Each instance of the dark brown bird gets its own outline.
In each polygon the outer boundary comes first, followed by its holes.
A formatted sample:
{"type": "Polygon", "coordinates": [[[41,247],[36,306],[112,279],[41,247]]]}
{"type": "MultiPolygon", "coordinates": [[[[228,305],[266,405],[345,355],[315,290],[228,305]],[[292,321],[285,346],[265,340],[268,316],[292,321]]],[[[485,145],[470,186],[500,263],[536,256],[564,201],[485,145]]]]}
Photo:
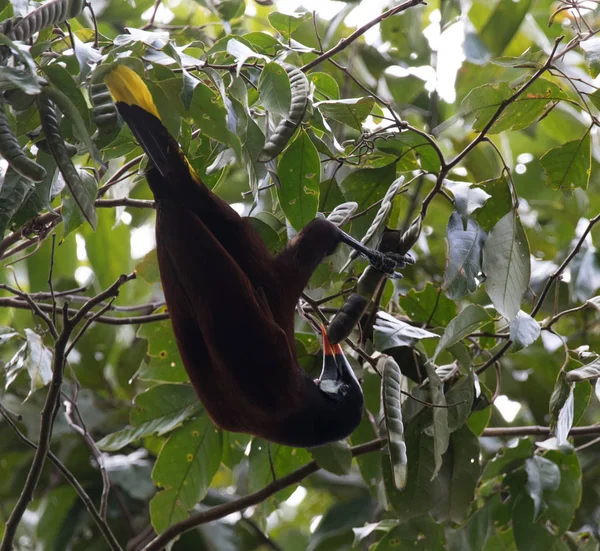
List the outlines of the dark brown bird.
{"type": "Polygon", "coordinates": [[[120,113],[151,161],[146,177],[155,198],[157,210],[156,227],[157,254],[164,294],[183,364],[201,401],[216,424],[226,430],[253,434],[281,444],[306,447],[321,445],[347,437],[360,422],[363,408],[362,390],[339,345],[331,347],[324,332],[324,365],[320,378],[314,382],[299,366],[296,357],[294,318],[296,304],[311,275],[323,258],[332,253],[340,242],[347,242],[383,269],[393,274],[394,267],[403,263],[366,248],[326,220],[314,219],[276,256],[272,256],[254,228],[201,182],[185,158],[179,146],[161,122],[149,91],[140,77],[128,67],[118,66],[105,78],[120,113]]]}

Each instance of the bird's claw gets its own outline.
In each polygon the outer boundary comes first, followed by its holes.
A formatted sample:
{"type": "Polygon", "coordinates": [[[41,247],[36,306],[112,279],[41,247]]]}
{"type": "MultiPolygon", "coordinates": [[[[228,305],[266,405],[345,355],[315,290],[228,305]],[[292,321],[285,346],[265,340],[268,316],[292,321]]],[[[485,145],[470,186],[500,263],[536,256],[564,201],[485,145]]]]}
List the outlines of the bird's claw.
{"type": "Polygon", "coordinates": [[[415,263],[414,259],[409,254],[387,253],[382,253],[378,251],[374,251],[375,254],[369,259],[373,267],[387,275],[389,277],[395,279],[399,279],[403,277],[399,272],[395,271],[396,268],[401,269],[410,264],[411,265],[415,263]]]}

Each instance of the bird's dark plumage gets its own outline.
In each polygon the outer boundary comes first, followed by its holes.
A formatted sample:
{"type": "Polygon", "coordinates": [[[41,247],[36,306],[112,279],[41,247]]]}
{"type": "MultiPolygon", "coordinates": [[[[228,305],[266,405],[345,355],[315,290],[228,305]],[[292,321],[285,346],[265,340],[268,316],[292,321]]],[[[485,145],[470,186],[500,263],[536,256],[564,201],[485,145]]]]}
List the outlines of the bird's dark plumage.
{"type": "Polygon", "coordinates": [[[303,229],[278,256],[273,257],[252,225],[206,187],[196,176],[175,140],[161,122],[145,84],[132,70],[119,65],[106,79],[119,111],[151,161],[147,179],[157,204],[156,234],[158,262],[166,301],[183,364],[198,395],[214,422],[223,429],[254,434],[276,442],[293,446],[317,446],[348,436],[360,422],[363,406],[362,390],[340,349],[326,357],[326,365],[320,381],[315,382],[304,373],[296,359],[294,328],[295,306],[313,271],[342,239],[340,229],[325,220],[314,220],[303,229]]]}

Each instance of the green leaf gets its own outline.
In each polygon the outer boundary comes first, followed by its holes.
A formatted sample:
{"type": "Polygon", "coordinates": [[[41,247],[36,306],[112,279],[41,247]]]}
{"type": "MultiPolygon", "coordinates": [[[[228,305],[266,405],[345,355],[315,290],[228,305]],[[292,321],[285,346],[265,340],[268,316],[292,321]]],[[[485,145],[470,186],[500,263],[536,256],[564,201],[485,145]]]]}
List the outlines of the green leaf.
{"type": "Polygon", "coordinates": [[[446,348],[458,342],[470,333],[476,331],[483,323],[488,322],[490,318],[487,312],[480,306],[473,304],[469,304],[449,323],[438,344],[432,361],[446,348]]]}
{"type": "MultiPolygon", "coordinates": [[[[92,141],[85,121],[78,108],[67,95],[57,88],[51,87],[45,87],[43,93],[53,101],[63,114],[72,124],[77,138],[84,144],[90,155],[99,165],[103,164],[97,149],[92,141]]],[[[84,111],[88,113],[88,126],[89,124],[89,111],[84,111]]]]}
{"type": "Polygon", "coordinates": [[[136,274],[148,283],[156,283],[161,282],[156,250],[155,248],[144,256],[144,257],[135,267],[136,274]]]}
{"type": "MultiPolygon", "coordinates": [[[[310,461],[310,456],[307,450],[303,448],[294,448],[270,443],[263,439],[255,437],[252,442],[249,457],[248,487],[251,492],[259,490],[274,481],[273,476],[278,479],[286,475],[310,461]]],[[[296,486],[290,486],[277,493],[278,499],[287,499],[293,492],[296,486]]]]}
{"type": "Polygon", "coordinates": [[[362,124],[373,109],[374,101],[373,97],[364,97],[360,98],[354,98],[339,100],[333,100],[320,102],[315,105],[321,112],[326,119],[337,121],[347,125],[359,131],[362,131],[362,124]]]}
{"type": "Polygon", "coordinates": [[[445,536],[443,527],[428,516],[424,516],[410,522],[410,523],[397,526],[391,530],[376,544],[368,549],[372,551],[392,551],[412,548],[425,551],[431,551],[445,549],[445,536]],[[414,544],[418,541],[418,545],[414,544]]]}
{"type": "Polygon", "coordinates": [[[588,380],[592,379],[596,379],[600,377],[600,358],[596,358],[591,362],[579,368],[573,369],[565,373],[565,377],[568,382],[579,382],[588,380]]]}
{"type": "Polygon", "coordinates": [[[162,321],[149,324],[143,324],[138,331],[137,336],[148,340],[148,354],[151,359],[149,365],[143,366],[138,376],[144,380],[151,380],[169,382],[185,382],[189,380],[185,370],[177,347],[170,320],[162,320],[162,321]]]}
{"type": "Polygon", "coordinates": [[[438,172],[440,169],[440,159],[436,151],[431,145],[430,141],[423,135],[411,130],[407,130],[390,136],[386,141],[378,142],[377,146],[380,151],[397,155],[399,161],[406,157],[414,155],[418,158],[421,166],[425,171],[438,172]]]}
{"type": "Polygon", "coordinates": [[[27,179],[23,177],[10,167],[8,167],[5,172],[2,184],[0,187],[0,238],[3,237],[7,229],[12,218],[27,198],[33,191],[33,184],[27,179]]]}
{"type": "Polygon", "coordinates": [[[529,496],[525,494],[521,494],[517,497],[512,513],[512,523],[515,541],[518,549],[523,549],[529,551],[568,551],[568,547],[565,543],[561,542],[559,537],[550,532],[545,526],[538,524],[534,522],[534,515],[535,511],[533,502],[529,496]]]}
{"type": "Polygon", "coordinates": [[[489,134],[499,133],[506,130],[517,130],[525,128],[537,120],[546,110],[549,104],[554,104],[561,100],[565,100],[569,98],[556,84],[543,79],[537,79],[521,94],[513,101],[507,103],[515,92],[504,82],[482,85],[472,90],[465,98],[462,103],[463,110],[468,114],[473,113],[476,120],[473,126],[474,130],[480,131],[484,130],[491,120],[495,119],[488,132],[489,134]],[[496,114],[502,105],[508,105],[496,119],[496,114]]]}
{"type": "Polygon", "coordinates": [[[600,73],[600,38],[594,37],[581,43],[581,47],[584,52],[584,55],[588,65],[588,71],[592,78],[596,78],[600,73]]]}
{"type": "Polygon", "coordinates": [[[503,177],[483,182],[477,185],[492,196],[485,204],[485,205],[474,214],[474,218],[478,224],[482,227],[485,232],[489,232],[503,216],[509,212],[512,208],[512,197],[510,187],[506,176],[501,176],[503,177]]]}
{"type": "MultiPolygon", "coordinates": [[[[390,164],[384,167],[375,169],[363,169],[352,172],[341,182],[340,187],[346,201],[353,201],[357,203],[359,212],[365,210],[378,201],[382,199],[392,183],[396,178],[395,164],[390,164]]],[[[353,235],[363,236],[371,225],[376,213],[375,209],[371,209],[367,214],[353,221],[353,235]]]]}
{"type": "Polygon", "coordinates": [[[494,11],[479,34],[480,38],[487,48],[492,56],[496,57],[502,54],[519,28],[529,10],[531,4],[531,0],[524,0],[515,4],[512,0],[500,0],[496,5],[494,11]]]}
{"type": "Polygon", "coordinates": [[[207,414],[203,413],[196,418],[188,421],[171,435],[161,450],[152,472],[152,478],[156,485],[167,490],[175,490],[179,505],[186,510],[190,509],[205,496],[210,484],[220,465],[223,447],[221,431],[216,428],[207,414]]]}
{"type": "Polygon", "coordinates": [[[446,394],[446,401],[448,405],[448,427],[451,432],[455,431],[464,425],[468,418],[471,412],[475,395],[475,391],[473,374],[470,371],[467,376],[462,376],[458,381],[454,383],[446,394]]]}
{"type": "Polygon", "coordinates": [[[289,15],[274,11],[268,14],[268,20],[273,28],[281,33],[285,38],[289,38],[292,33],[303,23],[311,18],[310,12],[306,12],[299,14],[293,14],[289,15]]]}
{"type": "Polygon", "coordinates": [[[150,502],[150,516],[153,528],[159,534],[163,532],[170,526],[189,517],[188,511],[181,503],[178,497],[178,493],[176,489],[159,491],[150,502]]]}
{"type": "Polygon", "coordinates": [[[436,372],[435,368],[431,362],[427,362],[425,366],[429,381],[429,385],[431,396],[433,422],[432,426],[426,428],[426,432],[434,437],[434,450],[435,466],[431,480],[437,476],[442,466],[443,456],[448,449],[450,434],[448,422],[448,416],[447,401],[443,389],[443,384],[436,372]]]}
{"type": "Polygon", "coordinates": [[[290,82],[286,71],[280,64],[272,62],[265,65],[261,74],[259,82],[259,94],[261,102],[267,111],[282,116],[286,118],[290,110],[291,98],[290,82]]]}
{"type": "MultiPolygon", "coordinates": [[[[377,497],[382,475],[381,461],[380,454],[364,454],[356,457],[356,462],[363,480],[369,489],[372,496],[377,497]]],[[[360,424],[350,436],[351,444],[354,446],[372,441],[378,437],[371,419],[370,414],[365,407],[365,411],[360,424]]],[[[364,381],[363,383],[363,389],[365,389],[364,381]]]]}
{"type": "Polygon", "coordinates": [[[322,95],[328,100],[338,100],[340,96],[339,86],[337,82],[333,77],[326,73],[320,72],[312,72],[307,75],[309,80],[315,87],[316,92],[322,95]]]}
{"type": "Polygon", "coordinates": [[[468,518],[470,511],[470,506],[475,497],[475,491],[481,471],[479,457],[481,452],[478,438],[473,434],[467,426],[464,425],[451,435],[448,453],[444,457],[444,465],[443,469],[447,471],[448,475],[444,477],[445,483],[445,488],[439,488],[439,497],[433,513],[438,522],[442,519],[447,519],[457,524],[461,524],[468,518]]]}
{"type": "Polygon", "coordinates": [[[576,512],[581,503],[582,493],[582,471],[577,454],[570,450],[551,450],[545,453],[543,457],[558,466],[560,474],[560,485],[553,491],[549,491],[544,494],[544,500],[547,506],[539,521],[544,522],[549,521],[557,528],[559,533],[563,533],[570,527],[576,512]]]}
{"type": "Polygon", "coordinates": [[[553,189],[560,190],[564,189],[570,191],[576,188],[587,189],[590,177],[591,169],[591,142],[589,133],[585,133],[587,134],[580,140],[571,141],[559,146],[555,147],[547,152],[541,157],[540,162],[546,175],[546,184],[553,189]]]}
{"type": "Polygon", "coordinates": [[[345,475],[350,472],[352,461],[352,454],[347,443],[343,441],[341,441],[314,448],[309,450],[311,455],[317,462],[319,467],[339,476],[345,475]]]}
{"type": "Polygon", "coordinates": [[[0,90],[6,91],[9,90],[18,90],[24,94],[32,96],[40,93],[41,89],[40,79],[34,74],[16,68],[3,66],[3,69],[0,73],[0,90]]]}
{"type": "Polygon", "coordinates": [[[393,358],[387,356],[378,361],[378,371],[383,373],[383,377],[381,393],[381,400],[383,408],[386,434],[394,484],[397,490],[403,490],[406,485],[407,467],[406,445],[404,439],[404,429],[402,417],[401,398],[402,374],[398,365],[393,358]]]}
{"type": "Polygon", "coordinates": [[[25,328],[25,332],[27,341],[27,351],[24,366],[27,370],[31,381],[29,396],[37,390],[46,386],[52,379],[52,365],[53,355],[52,351],[43,344],[42,338],[29,328],[25,328]]]}
{"type": "Polygon", "coordinates": [[[161,435],[170,431],[192,415],[200,410],[201,405],[192,387],[188,385],[165,384],[155,386],[136,396],[134,402],[135,406],[131,413],[131,421],[132,427],[107,435],[97,443],[98,447],[105,451],[116,451],[142,437],[154,434],[161,435]]]}
{"type": "Polygon", "coordinates": [[[468,218],[466,230],[458,212],[454,210],[448,223],[447,234],[447,260],[444,275],[443,288],[449,299],[457,299],[476,291],[479,285],[481,270],[482,251],[486,240],[486,233],[472,220],[468,218]]]}
{"type": "Polygon", "coordinates": [[[203,134],[224,144],[232,145],[232,133],[228,130],[226,122],[227,117],[227,113],[225,109],[220,103],[219,96],[203,83],[200,83],[195,87],[189,111],[189,114],[193,119],[196,124],[201,130],[203,134]]]}
{"type": "Polygon", "coordinates": [[[73,231],[82,225],[86,219],[83,212],[84,207],[87,211],[87,216],[91,216],[93,221],[96,213],[94,203],[97,193],[98,186],[96,180],[93,175],[86,170],[77,169],[80,181],[80,185],[74,188],[77,192],[77,199],[75,199],[69,187],[65,187],[62,192],[63,206],[62,214],[65,221],[63,239],[73,231]],[[80,205],[84,205],[83,209],[80,205]]]}
{"type": "Polygon", "coordinates": [[[537,456],[525,460],[525,470],[527,477],[526,489],[534,504],[534,520],[538,520],[537,519],[546,506],[543,499],[543,495],[545,491],[552,491],[558,489],[560,482],[560,471],[557,465],[548,459],[537,456]]]}
{"type": "Polygon", "coordinates": [[[574,386],[572,383],[568,385],[569,390],[565,400],[560,409],[554,427],[554,434],[556,438],[557,445],[561,446],[567,443],[568,436],[574,422],[575,411],[574,386]]]}
{"type": "Polygon", "coordinates": [[[439,338],[439,335],[409,324],[400,320],[385,312],[380,312],[377,314],[374,337],[374,344],[377,350],[381,351],[400,346],[413,346],[421,340],[431,338],[439,338]]]}
{"type": "Polygon", "coordinates": [[[457,182],[449,180],[444,180],[444,186],[451,191],[454,197],[454,205],[456,210],[460,215],[464,225],[468,224],[468,219],[474,211],[482,208],[492,196],[479,186],[473,186],[467,182],[457,182]]]}
{"type": "Polygon", "coordinates": [[[314,145],[305,132],[301,130],[294,141],[290,144],[281,157],[278,167],[278,172],[282,187],[278,191],[278,196],[283,210],[291,225],[297,230],[301,229],[316,216],[319,202],[319,189],[321,169],[319,155],[314,145]]]}
{"type": "MultiPolygon", "coordinates": [[[[96,212],[98,219],[96,231],[91,231],[90,226],[86,225],[81,228],[85,239],[86,252],[100,288],[104,289],[112,285],[121,274],[129,272],[132,261],[130,253],[130,241],[129,228],[123,224],[115,224],[115,212],[109,209],[98,209],[96,212]]],[[[120,290],[121,296],[126,296],[129,288],[126,284],[120,290]]]]}
{"type": "Polygon", "coordinates": [[[430,282],[426,282],[424,289],[418,292],[414,288],[409,291],[407,295],[399,298],[399,304],[412,321],[419,323],[426,323],[440,327],[445,327],[457,314],[457,310],[456,303],[448,298],[430,282]]]}
{"type": "Polygon", "coordinates": [[[38,544],[45,549],[59,549],[58,541],[62,530],[69,530],[67,523],[70,522],[70,514],[77,497],[75,490],[71,486],[63,485],[47,490],[44,494],[39,504],[36,514],[36,521],[35,529],[38,544]]]}
{"type": "MultiPolygon", "coordinates": [[[[70,101],[76,108],[86,128],[85,135],[89,136],[89,131],[91,128],[91,122],[90,113],[83,95],[81,87],[78,87],[72,75],[61,65],[57,63],[44,65],[44,72],[54,87],[60,90],[70,101]]],[[[79,127],[77,131],[83,131],[79,127]]],[[[66,112],[63,113],[68,116],[66,112]]]]}
{"type": "Polygon", "coordinates": [[[482,476],[482,480],[488,480],[502,474],[508,473],[523,466],[526,459],[530,458],[533,454],[534,449],[531,440],[527,438],[521,438],[515,442],[509,443],[499,451],[493,459],[488,462],[484,469],[482,476]]]}
{"type": "Polygon", "coordinates": [[[514,211],[505,215],[494,227],[489,234],[483,250],[483,270],[487,277],[485,285],[487,293],[499,313],[510,321],[518,314],[523,296],[529,285],[530,273],[530,261],[529,244],[518,214],[514,211]]]}
{"type": "Polygon", "coordinates": [[[381,455],[385,492],[390,505],[394,510],[398,519],[402,521],[406,521],[419,516],[428,512],[433,505],[432,478],[434,471],[434,449],[433,438],[425,433],[420,422],[412,422],[407,425],[405,435],[408,467],[406,479],[407,483],[405,489],[401,492],[396,489],[393,479],[389,460],[385,455],[381,455]]]}
{"type": "Polygon", "coordinates": [[[510,324],[510,339],[514,343],[511,351],[515,351],[520,350],[529,346],[535,342],[541,333],[540,325],[537,321],[526,313],[520,310],[510,324]]]}

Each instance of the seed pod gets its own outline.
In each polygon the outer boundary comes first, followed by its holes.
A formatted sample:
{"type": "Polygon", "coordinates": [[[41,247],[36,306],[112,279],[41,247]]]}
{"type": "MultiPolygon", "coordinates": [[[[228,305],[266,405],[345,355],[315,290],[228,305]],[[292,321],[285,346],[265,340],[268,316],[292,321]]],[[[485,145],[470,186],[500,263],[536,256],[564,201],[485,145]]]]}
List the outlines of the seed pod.
{"type": "Polygon", "coordinates": [[[0,154],[14,170],[24,177],[34,182],[41,182],[46,175],[45,169],[27,156],[21,147],[16,137],[13,133],[4,109],[4,102],[0,99],[0,154]]]}
{"type": "Polygon", "coordinates": [[[97,216],[94,205],[94,197],[90,195],[79,174],[72,162],[66,145],[60,132],[60,126],[55,105],[51,98],[47,86],[38,97],[38,105],[42,127],[51,153],[55,160],[68,188],[87,221],[95,229],[97,222],[97,216]]]}
{"type": "Polygon", "coordinates": [[[107,86],[103,82],[90,85],[89,93],[92,106],[92,117],[96,125],[103,131],[107,131],[111,129],[117,121],[117,112],[113,101],[107,86]]]}
{"type": "Polygon", "coordinates": [[[308,80],[301,70],[287,63],[283,63],[282,65],[286,71],[290,80],[291,94],[291,101],[290,110],[287,117],[282,119],[275,129],[259,154],[257,158],[259,162],[267,162],[271,160],[281,153],[294,133],[304,116],[306,109],[308,98],[308,80]]]}
{"type": "MultiPolygon", "coordinates": [[[[29,13],[18,22],[14,22],[10,25],[10,29],[6,34],[10,39],[23,41],[27,40],[42,29],[46,27],[58,24],[66,20],[77,16],[82,10],[84,6],[84,0],[51,0],[35,10],[29,13]]],[[[7,21],[2,23],[8,25],[7,21]]]]}

